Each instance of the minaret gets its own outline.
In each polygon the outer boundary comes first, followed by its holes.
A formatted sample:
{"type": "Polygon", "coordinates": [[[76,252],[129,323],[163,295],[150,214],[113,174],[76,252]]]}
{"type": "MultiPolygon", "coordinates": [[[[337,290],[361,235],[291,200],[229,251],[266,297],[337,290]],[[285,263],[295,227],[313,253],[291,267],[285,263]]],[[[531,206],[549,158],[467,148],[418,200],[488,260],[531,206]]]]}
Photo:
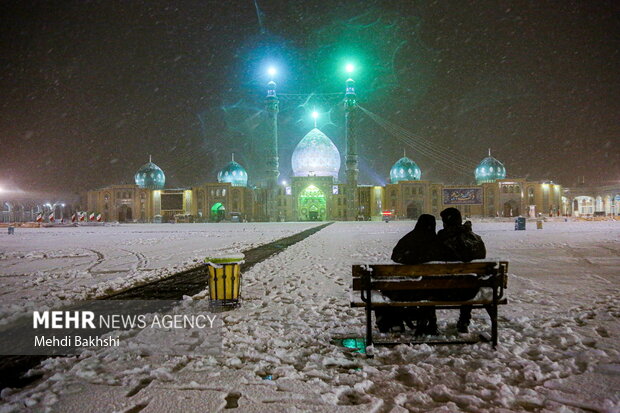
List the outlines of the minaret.
{"type": "Polygon", "coordinates": [[[269,221],[276,221],[278,217],[278,212],[276,209],[276,200],[278,185],[279,169],[278,146],[278,139],[277,120],[279,109],[279,100],[276,94],[276,83],[272,80],[268,83],[267,90],[267,95],[265,99],[265,107],[267,115],[267,128],[266,130],[268,142],[266,166],[267,200],[267,208],[266,215],[269,221]]]}
{"type": "Polygon", "coordinates": [[[346,90],[344,102],[345,112],[345,117],[346,163],[346,180],[345,193],[347,205],[346,212],[347,220],[355,220],[357,216],[358,208],[357,186],[358,182],[358,166],[357,143],[356,128],[357,108],[355,88],[355,83],[353,79],[349,78],[346,82],[346,90]]]}

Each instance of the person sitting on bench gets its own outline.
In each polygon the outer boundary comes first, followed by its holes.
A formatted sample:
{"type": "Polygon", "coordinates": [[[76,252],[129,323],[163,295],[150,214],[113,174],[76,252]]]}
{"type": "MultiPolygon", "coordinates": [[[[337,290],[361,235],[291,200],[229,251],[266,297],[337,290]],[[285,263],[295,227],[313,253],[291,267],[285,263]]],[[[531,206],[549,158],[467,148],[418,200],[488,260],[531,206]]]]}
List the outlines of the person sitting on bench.
{"type": "MultiPolygon", "coordinates": [[[[394,262],[413,265],[438,260],[441,252],[441,246],[435,231],[436,221],[434,216],[427,214],[422,214],[418,219],[413,230],[407,234],[398,242],[393,251],[391,258],[394,262]]],[[[427,334],[432,335],[437,333],[436,319],[434,319],[434,309],[415,309],[411,308],[391,309],[376,309],[375,313],[379,330],[383,332],[389,331],[393,327],[399,327],[403,329],[403,320],[413,330],[412,319],[416,319],[415,333],[417,336],[427,334]]],[[[390,292],[384,294],[389,298],[399,300],[412,298],[412,293],[390,292]]]]}
{"type": "MultiPolygon", "coordinates": [[[[440,259],[447,261],[456,261],[469,262],[475,259],[484,259],[486,256],[486,247],[481,237],[473,232],[471,222],[467,221],[463,225],[461,214],[458,209],[450,207],[443,210],[440,214],[442,218],[444,228],[438,232],[437,236],[441,245],[441,250],[440,259]]],[[[460,333],[467,333],[470,322],[472,309],[471,306],[463,305],[460,309],[459,319],[457,323],[457,331],[460,333]]],[[[478,289],[459,289],[461,290],[445,293],[445,300],[465,300],[474,298],[478,292],[478,289]]]]}
{"type": "MultiPolygon", "coordinates": [[[[460,211],[455,208],[447,208],[440,213],[444,228],[435,234],[435,218],[427,213],[420,216],[413,231],[404,236],[397,244],[393,251],[392,260],[404,264],[418,264],[435,260],[468,262],[474,259],[481,259],[486,257],[486,249],[481,237],[473,233],[470,220],[463,224],[460,211]]],[[[431,306],[418,308],[415,312],[416,324],[416,336],[438,334],[435,308],[431,306]]],[[[473,298],[477,293],[477,289],[463,289],[456,291],[439,290],[427,292],[425,298],[437,300],[465,300],[473,298]]],[[[381,332],[381,322],[385,325],[390,325],[390,321],[402,325],[402,320],[408,321],[414,313],[412,309],[403,309],[398,313],[394,311],[390,313],[377,313],[377,324],[381,332]]],[[[457,329],[459,333],[467,333],[471,317],[471,306],[461,306],[457,329]]],[[[403,294],[407,294],[410,299],[421,299],[425,297],[413,297],[413,293],[392,293],[394,299],[406,299],[403,294]]]]}

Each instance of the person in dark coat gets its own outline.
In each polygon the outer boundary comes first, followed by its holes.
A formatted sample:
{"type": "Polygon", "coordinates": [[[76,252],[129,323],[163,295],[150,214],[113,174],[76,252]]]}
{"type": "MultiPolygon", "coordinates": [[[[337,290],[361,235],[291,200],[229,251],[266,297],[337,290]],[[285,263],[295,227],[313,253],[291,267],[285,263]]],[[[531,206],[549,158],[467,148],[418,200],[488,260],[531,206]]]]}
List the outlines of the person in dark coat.
{"type": "MultiPolygon", "coordinates": [[[[475,259],[484,259],[486,256],[486,248],[481,237],[473,232],[471,222],[467,221],[463,225],[460,211],[455,208],[447,208],[440,213],[443,223],[444,228],[438,232],[437,236],[441,246],[440,260],[469,262],[475,259]]],[[[457,330],[461,333],[467,333],[471,317],[471,306],[463,305],[460,309],[460,315],[457,324],[457,330]]],[[[467,300],[475,297],[479,289],[460,289],[460,290],[447,293],[446,299],[467,300]]]]}
{"type": "Polygon", "coordinates": [[[440,213],[443,223],[444,228],[437,233],[439,240],[442,245],[441,259],[447,261],[456,261],[469,262],[475,259],[482,259],[486,257],[486,249],[481,237],[474,233],[473,234],[471,222],[467,221],[463,225],[460,211],[455,208],[447,208],[440,213]]]}
{"type": "Polygon", "coordinates": [[[436,221],[434,216],[427,214],[422,214],[418,219],[413,230],[401,238],[393,250],[391,258],[395,262],[412,265],[437,260],[440,254],[440,246],[436,232],[436,221]]]}
{"type": "MultiPolygon", "coordinates": [[[[395,262],[412,265],[419,264],[440,259],[441,247],[435,231],[436,221],[434,215],[424,214],[419,217],[413,230],[400,239],[393,251],[391,258],[395,262]]],[[[412,319],[416,319],[415,335],[432,334],[437,334],[436,320],[433,308],[424,307],[416,310],[412,308],[394,309],[380,309],[376,310],[377,325],[382,332],[388,331],[393,327],[398,327],[403,330],[403,320],[409,327],[413,328],[412,319]]],[[[411,293],[385,292],[386,297],[397,300],[416,299],[411,293]]]]}

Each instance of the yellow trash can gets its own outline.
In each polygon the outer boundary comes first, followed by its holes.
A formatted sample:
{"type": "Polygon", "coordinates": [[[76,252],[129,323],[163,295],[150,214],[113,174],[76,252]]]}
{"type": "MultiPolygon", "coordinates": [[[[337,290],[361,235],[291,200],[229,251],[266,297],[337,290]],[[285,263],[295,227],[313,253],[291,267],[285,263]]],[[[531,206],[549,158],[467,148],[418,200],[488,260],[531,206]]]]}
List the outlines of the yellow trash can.
{"type": "Polygon", "coordinates": [[[237,307],[239,302],[241,279],[240,265],[244,262],[244,258],[243,254],[233,256],[209,257],[204,260],[208,267],[209,275],[208,281],[209,295],[210,302],[217,308],[226,309],[237,307]]]}
{"type": "Polygon", "coordinates": [[[541,220],[537,220],[537,229],[543,229],[543,221],[541,220]]]}

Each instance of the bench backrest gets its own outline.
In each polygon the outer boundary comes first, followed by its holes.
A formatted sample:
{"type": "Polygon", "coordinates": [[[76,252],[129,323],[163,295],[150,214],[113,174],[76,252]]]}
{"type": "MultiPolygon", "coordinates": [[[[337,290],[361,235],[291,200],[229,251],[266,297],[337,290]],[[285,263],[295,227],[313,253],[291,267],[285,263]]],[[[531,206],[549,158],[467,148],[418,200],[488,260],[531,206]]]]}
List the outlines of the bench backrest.
{"type": "Polygon", "coordinates": [[[491,287],[496,286],[506,288],[507,284],[507,273],[508,261],[494,261],[492,262],[448,263],[432,263],[413,265],[387,264],[353,265],[352,269],[353,283],[353,290],[358,291],[368,288],[367,283],[370,283],[370,289],[383,291],[396,290],[413,290],[475,288],[487,286],[491,287]]]}

